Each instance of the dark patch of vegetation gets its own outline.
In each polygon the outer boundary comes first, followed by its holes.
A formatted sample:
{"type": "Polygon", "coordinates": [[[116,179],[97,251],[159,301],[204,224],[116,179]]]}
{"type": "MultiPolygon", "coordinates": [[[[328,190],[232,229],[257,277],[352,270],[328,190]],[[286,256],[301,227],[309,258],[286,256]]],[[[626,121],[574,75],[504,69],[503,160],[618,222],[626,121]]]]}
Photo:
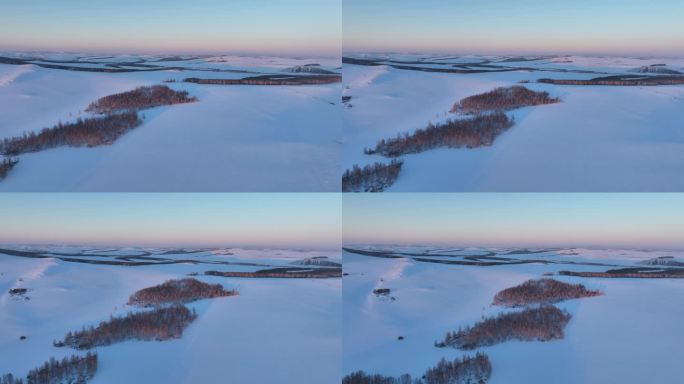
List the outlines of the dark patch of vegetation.
{"type": "Polygon", "coordinates": [[[25,295],[23,294],[27,293],[27,289],[25,288],[11,288],[13,289],[9,289],[9,294],[12,296],[25,295]]]}
{"type": "Polygon", "coordinates": [[[551,79],[545,78],[539,79],[538,82],[543,83],[547,83],[561,85],[593,85],[616,86],[648,86],[684,84],[684,76],[666,75],[643,76],[635,75],[617,75],[615,76],[611,76],[599,77],[588,80],[551,79]]]}
{"type": "Polygon", "coordinates": [[[309,266],[335,267],[343,267],[340,263],[329,260],[326,256],[320,256],[316,257],[306,258],[301,260],[295,261],[291,263],[292,265],[309,266]]]}
{"type": "Polygon", "coordinates": [[[351,170],[347,170],[343,173],[342,180],[342,192],[381,192],[388,188],[397,180],[403,164],[402,160],[393,159],[389,164],[377,162],[367,165],[362,168],[356,165],[353,166],[351,170]]]}
{"type": "Polygon", "coordinates": [[[216,79],[188,78],[184,79],[184,82],[203,84],[226,85],[311,85],[337,83],[342,81],[342,75],[309,75],[303,76],[281,75],[262,75],[237,79],[216,79]]]}
{"type": "MultiPolygon", "coordinates": [[[[30,371],[26,378],[26,384],[83,384],[92,379],[97,371],[98,360],[97,353],[88,352],[85,356],[74,355],[59,360],[52,358],[41,366],[30,371]]],[[[24,379],[15,377],[11,374],[5,374],[0,379],[0,384],[24,384],[24,379]]]]}
{"type": "Polygon", "coordinates": [[[599,290],[588,290],[583,284],[570,284],[548,278],[545,279],[529,280],[517,286],[505,289],[496,294],[493,301],[493,305],[512,307],[520,307],[532,304],[550,304],[570,299],[598,296],[602,294],[599,290]]]}
{"type": "Polygon", "coordinates": [[[26,340],[27,338],[27,337],[23,335],[18,338],[21,340],[26,340]]]}
{"type": "Polygon", "coordinates": [[[344,103],[348,103],[350,100],[351,102],[352,96],[342,96],[342,102],[344,103]]]}
{"type": "Polygon", "coordinates": [[[66,124],[60,123],[51,128],[46,128],[36,134],[32,132],[19,137],[4,139],[0,144],[0,153],[7,155],[15,155],[23,153],[35,152],[43,150],[62,146],[79,147],[85,146],[90,147],[110,145],[119,137],[129,131],[141,125],[143,121],[138,116],[136,112],[126,112],[120,114],[116,114],[93,118],[79,119],[75,122],[66,124]]]}
{"type": "Polygon", "coordinates": [[[112,317],[107,322],[102,322],[96,327],[83,328],[79,331],[67,333],[63,341],[53,342],[56,347],[68,346],[77,349],[89,349],[100,346],[105,346],[132,339],[147,341],[154,340],[162,341],[181,337],[184,329],[198,317],[194,309],[191,311],[183,305],[174,305],[167,307],[158,307],[153,310],[134,313],[130,311],[126,316],[112,317]]]}
{"type": "Polygon", "coordinates": [[[249,278],[337,278],[342,276],[342,268],[313,268],[309,269],[305,268],[298,268],[284,267],[282,268],[275,268],[260,270],[254,272],[216,271],[206,271],[205,275],[226,277],[249,278]]]}
{"type": "Polygon", "coordinates": [[[398,336],[397,339],[399,341],[404,340],[404,336],[398,336]]]}
{"type": "Polygon", "coordinates": [[[684,278],[684,268],[645,268],[627,268],[613,269],[603,272],[586,272],[564,271],[558,271],[559,275],[586,277],[609,278],[684,278]]]}
{"type": "Polygon", "coordinates": [[[97,369],[98,361],[97,353],[88,352],[85,356],[72,355],[71,357],[66,357],[61,360],[51,359],[42,366],[30,371],[27,376],[27,384],[44,384],[71,383],[80,384],[85,383],[94,377],[97,369]]]}
{"type": "Polygon", "coordinates": [[[528,106],[551,104],[560,102],[560,98],[551,98],[548,92],[539,92],[530,90],[522,86],[513,86],[509,87],[500,87],[488,92],[467,97],[454,104],[450,112],[470,114],[499,110],[510,110],[528,106]]]}
{"type": "MultiPolygon", "coordinates": [[[[10,157],[5,157],[1,163],[0,161],[0,180],[4,179],[15,165],[18,163],[18,159],[10,157]]],[[[0,144],[0,148],[1,150],[3,144],[1,142],[0,144]]]]}
{"type": "Polygon", "coordinates": [[[178,303],[185,303],[207,298],[233,296],[239,294],[234,290],[224,290],[222,284],[208,284],[192,278],[185,278],[181,279],[168,280],[162,284],[140,290],[131,295],[128,302],[129,305],[146,306],[154,306],[163,304],[178,303]]]}
{"type": "Polygon", "coordinates": [[[644,265],[659,266],[669,266],[684,267],[684,262],[679,261],[675,260],[673,256],[661,256],[663,257],[658,257],[646,260],[638,263],[644,265]]]}
{"type": "Polygon", "coordinates": [[[188,96],[188,91],[177,91],[163,85],[138,87],[133,90],[103,97],[92,103],[86,108],[86,112],[101,113],[99,114],[126,111],[131,111],[145,109],[159,106],[195,102],[198,98],[188,96]]]}
{"type": "Polygon", "coordinates": [[[388,288],[377,288],[379,289],[374,289],[373,292],[376,296],[387,296],[390,294],[391,290],[388,288]]]}
{"type": "Polygon", "coordinates": [[[500,111],[489,114],[478,115],[471,118],[451,120],[438,125],[429,124],[425,129],[418,129],[412,134],[399,135],[395,138],[379,140],[374,149],[366,149],[365,154],[378,154],[388,157],[397,157],[405,154],[418,153],[428,150],[441,147],[454,148],[473,148],[491,145],[498,136],[514,125],[514,118],[508,116],[504,113],[500,111]]]}
{"type": "Polygon", "coordinates": [[[471,326],[461,329],[456,332],[447,332],[443,341],[434,343],[436,347],[453,347],[466,350],[471,350],[479,347],[490,346],[510,340],[533,341],[533,340],[544,341],[563,338],[565,327],[571,318],[570,314],[550,305],[544,305],[539,307],[530,308],[517,312],[502,313],[494,317],[487,318],[471,326]]]}
{"type": "Polygon", "coordinates": [[[492,367],[488,356],[482,353],[477,353],[474,357],[464,356],[460,359],[449,361],[443,358],[438,362],[436,366],[428,369],[421,378],[413,378],[407,374],[397,377],[384,376],[376,374],[374,375],[367,374],[363,371],[358,371],[345,376],[342,381],[343,384],[483,384],[487,382],[491,376],[492,367]]]}

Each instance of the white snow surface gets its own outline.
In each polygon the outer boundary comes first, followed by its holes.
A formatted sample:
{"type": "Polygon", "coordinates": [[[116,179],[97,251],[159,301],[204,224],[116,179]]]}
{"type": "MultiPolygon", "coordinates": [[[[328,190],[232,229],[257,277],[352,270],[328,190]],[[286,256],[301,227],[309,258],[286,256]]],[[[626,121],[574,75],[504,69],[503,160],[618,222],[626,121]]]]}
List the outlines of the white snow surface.
{"type": "MultiPolygon", "coordinates": [[[[231,265],[187,264],[132,266],[96,265],[66,262],[55,258],[23,258],[0,253],[0,374],[11,373],[21,377],[50,358],[85,353],[74,349],[53,347],[52,341],[63,338],[66,333],[136,309],[126,305],[129,295],[138,290],[195,272],[200,273],[195,278],[205,282],[222,284],[226,289],[237,289],[240,295],[199,301],[186,305],[197,310],[199,316],[185,331],[181,339],[158,342],[129,341],[96,349],[99,359],[98,370],[91,384],[127,383],[304,383],[338,383],[340,378],[341,342],[341,279],[243,279],[203,276],[205,270],[246,270],[251,268],[231,265]],[[27,288],[29,300],[8,295],[8,289],[17,287],[27,288]]],[[[325,255],[339,261],[339,254],[332,252],[289,250],[224,249],[223,253],[231,252],[232,256],[213,256],[216,250],[181,250],[63,246],[45,247],[4,247],[12,249],[79,254],[123,255],[152,254],[157,257],[192,259],[205,262],[220,261],[267,263],[272,266],[285,266],[291,259],[325,255]],[[169,255],[166,251],[195,253],[169,255]]]]}
{"type": "MultiPolygon", "coordinates": [[[[479,351],[487,354],[492,364],[491,384],[518,383],[602,383],[606,382],[635,383],[651,382],[676,383],[681,376],[678,360],[684,351],[684,336],[680,320],[684,314],[684,279],[608,279],[553,276],[557,280],[584,284],[588,288],[604,291],[602,296],[562,302],[556,305],[573,315],[565,330],[565,339],[546,342],[509,341],[497,345],[466,352],[451,348],[435,348],[433,342],[442,339],[446,331],[455,331],[506,309],[491,306],[494,295],[501,290],[561,269],[596,270],[597,267],[533,264],[486,267],[424,263],[406,258],[394,259],[370,257],[344,252],[343,259],[345,274],[343,288],[343,374],[359,370],[386,375],[397,376],[406,373],[419,377],[442,358],[453,359],[479,351]],[[371,293],[379,284],[390,289],[395,300],[384,300],[371,293]]],[[[550,251],[544,257],[559,261],[579,260],[601,262],[607,259],[620,264],[671,253],[662,251],[569,249],[550,251]],[[578,259],[567,258],[564,254],[578,254],[578,259]]],[[[539,254],[515,256],[540,258],[539,254]]],[[[387,246],[374,249],[394,249],[387,246]]]]}
{"type": "Polygon", "coordinates": [[[343,68],[343,95],[351,97],[350,106],[342,111],[343,130],[342,170],[375,162],[390,162],[386,157],[363,154],[364,148],[372,148],[381,139],[394,137],[456,116],[448,112],[454,103],[465,97],[489,91],[496,87],[516,85],[520,81],[531,81],[523,85],[533,90],[548,91],[552,97],[561,97],[562,103],[524,108],[509,112],[516,120],[515,125],[496,139],[491,147],[471,149],[439,149],[403,156],[404,162],[399,178],[387,191],[396,192],[489,191],[683,191],[684,184],[684,132],[681,122],[684,117],[684,85],[664,86],[569,86],[535,83],[540,78],[583,79],[620,74],[633,74],[631,70],[645,65],[666,64],[670,69],[684,69],[684,59],[589,57],[576,56],[543,58],[531,61],[501,62],[502,57],[438,57],[422,55],[366,55],[347,56],[378,60],[388,65],[368,66],[345,64],[343,68]],[[539,71],[524,70],[467,74],[426,72],[393,68],[390,60],[411,62],[410,66],[452,68],[455,63],[475,63],[487,60],[493,65],[543,69],[539,71]],[[586,73],[571,71],[594,71],[586,73]]]}

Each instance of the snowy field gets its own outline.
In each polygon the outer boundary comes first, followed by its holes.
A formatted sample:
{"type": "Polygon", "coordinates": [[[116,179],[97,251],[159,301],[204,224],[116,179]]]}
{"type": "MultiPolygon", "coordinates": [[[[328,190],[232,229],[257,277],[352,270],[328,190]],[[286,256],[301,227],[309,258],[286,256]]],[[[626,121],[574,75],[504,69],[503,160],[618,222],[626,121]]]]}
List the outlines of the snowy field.
{"type": "Polygon", "coordinates": [[[562,270],[585,271],[604,270],[609,267],[585,264],[597,263],[614,266],[636,266],[656,257],[674,256],[673,261],[684,261],[683,252],[628,250],[553,249],[544,250],[411,247],[349,247],[354,250],[344,252],[343,312],[343,375],[359,370],[391,376],[408,373],[417,378],[444,357],[452,360],[465,354],[474,355],[477,351],[486,353],[492,362],[492,375],[489,384],[521,383],[675,383],[680,381],[679,358],[684,352],[684,335],[680,321],[684,313],[684,279],[657,279],[583,278],[554,275],[557,280],[584,284],[587,288],[602,290],[603,296],[564,301],[556,305],[572,314],[563,339],[545,342],[510,341],[466,352],[451,348],[435,348],[433,342],[442,339],[447,331],[455,331],[501,311],[509,311],[491,305],[494,295],[500,290],[562,270]],[[472,261],[480,257],[496,257],[520,260],[542,260],[531,264],[487,266],[437,264],[416,259],[472,261]],[[389,288],[394,299],[374,295],[372,290],[380,287],[389,288]],[[386,257],[372,257],[355,253],[358,249],[380,251],[386,257]]]}
{"type": "Polygon", "coordinates": [[[205,282],[222,284],[227,289],[237,289],[240,295],[197,301],[186,305],[196,309],[199,316],[185,331],[182,338],[160,342],[130,341],[96,348],[100,362],[92,384],[123,383],[305,383],[338,383],[340,379],[341,343],[341,279],[232,278],[203,276],[205,270],[234,271],[250,271],[276,266],[287,266],[309,257],[328,256],[339,263],[339,251],[329,252],[290,250],[248,249],[188,250],[164,249],[61,247],[4,247],[0,254],[0,374],[11,373],[21,377],[50,358],[86,353],[68,348],[53,348],[52,341],[62,339],[66,332],[109,319],[110,315],[119,315],[135,309],[126,305],[129,295],[137,290],[161,283],[168,279],[185,277],[189,273],[200,273],[195,278],[205,282]],[[134,262],[149,261],[150,266],[92,264],[83,262],[104,261],[134,262]],[[24,296],[12,296],[8,292],[12,287],[29,289],[24,296]],[[18,251],[40,256],[40,258],[10,255],[18,251]],[[185,260],[177,264],[164,264],[175,261],[185,260]]]}
{"type": "Polygon", "coordinates": [[[684,132],[681,122],[684,117],[684,85],[648,86],[578,86],[535,83],[541,78],[582,80],[614,75],[635,75],[652,76],[668,73],[684,73],[684,59],[597,57],[535,57],[527,58],[467,56],[461,57],[385,54],[346,54],[343,72],[343,95],[351,97],[343,113],[342,169],[389,160],[377,155],[364,155],[363,149],[374,147],[377,141],[456,117],[448,112],[454,103],[465,97],[525,81],[529,89],[549,92],[552,97],[561,97],[562,103],[524,108],[509,112],[516,120],[516,124],[494,142],[493,146],[474,149],[439,149],[403,156],[405,161],[398,179],[387,191],[684,191],[684,132]],[[424,69],[458,72],[428,72],[424,69]]]}
{"type": "Polygon", "coordinates": [[[0,127],[0,140],[89,116],[83,109],[98,98],[138,87],[176,81],[165,85],[178,90],[185,90],[200,100],[195,103],[160,107],[144,111],[145,123],[117,140],[113,145],[93,148],[59,148],[21,155],[20,161],[0,185],[1,191],[340,191],[339,173],[341,125],[340,120],[340,84],[285,86],[232,86],[183,83],[183,79],[191,77],[233,79],[264,75],[308,75],[302,69],[314,68],[339,73],[339,59],[224,56],[210,57],[90,56],[78,54],[0,54],[0,112],[3,117],[0,127]],[[85,68],[89,71],[79,71],[74,68],[85,68]]]}

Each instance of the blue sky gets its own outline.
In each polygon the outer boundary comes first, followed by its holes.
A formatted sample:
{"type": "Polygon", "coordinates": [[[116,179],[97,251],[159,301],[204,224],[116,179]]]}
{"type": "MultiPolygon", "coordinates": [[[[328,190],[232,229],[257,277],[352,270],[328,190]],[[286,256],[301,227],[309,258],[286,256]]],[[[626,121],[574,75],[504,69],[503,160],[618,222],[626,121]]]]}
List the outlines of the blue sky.
{"type": "Polygon", "coordinates": [[[173,194],[169,193],[155,194],[96,193],[92,194],[70,193],[61,194],[3,193],[0,197],[0,242],[15,244],[49,244],[159,246],[237,246],[290,247],[318,249],[339,249],[341,228],[340,196],[336,194],[310,194],[306,193],[288,194],[173,194]]]}
{"type": "Polygon", "coordinates": [[[681,24],[684,13],[684,0],[571,0],[482,0],[344,0],[343,15],[344,51],[423,52],[436,52],[487,54],[560,54],[573,53],[596,54],[617,54],[684,56],[684,29],[681,24]]]}
{"type": "Polygon", "coordinates": [[[2,0],[0,7],[0,50],[36,50],[141,53],[249,53],[339,55],[341,40],[341,0],[335,0],[124,0],[70,0],[50,1],[2,0]]]}
{"type": "Polygon", "coordinates": [[[469,194],[447,193],[391,193],[387,194],[345,194],[343,198],[343,243],[348,244],[440,244],[478,246],[580,246],[674,249],[684,249],[684,194],[562,194],[558,193],[538,194],[479,193],[469,194]]]}

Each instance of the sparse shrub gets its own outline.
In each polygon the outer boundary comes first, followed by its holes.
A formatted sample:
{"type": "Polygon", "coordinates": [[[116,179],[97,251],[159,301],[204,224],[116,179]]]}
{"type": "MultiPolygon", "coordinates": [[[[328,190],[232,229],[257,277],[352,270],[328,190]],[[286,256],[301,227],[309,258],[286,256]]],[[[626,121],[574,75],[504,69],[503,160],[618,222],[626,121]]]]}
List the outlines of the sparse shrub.
{"type": "Polygon", "coordinates": [[[499,111],[489,114],[478,115],[471,118],[450,120],[442,124],[436,125],[430,124],[424,129],[418,129],[412,134],[397,135],[396,138],[379,140],[374,149],[365,150],[366,154],[378,154],[388,157],[397,157],[405,154],[418,153],[428,150],[441,147],[456,148],[466,147],[473,148],[484,146],[490,146],[498,136],[514,125],[514,119],[499,111]]]}
{"type": "Polygon", "coordinates": [[[453,106],[450,112],[471,114],[499,110],[510,110],[522,107],[546,104],[558,103],[561,99],[549,97],[549,92],[538,92],[530,90],[522,86],[512,86],[510,87],[500,87],[488,92],[467,97],[461,100],[453,106]]]}
{"type": "Polygon", "coordinates": [[[189,97],[187,91],[176,91],[164,85],[156,85],[152,86],[138,87],[133,90],[103,97],[92,103],[86,108],[86,112],[101,113],[107,113],[140,110],[159,106],[193,102],[197,101],[197,97],[189,97]]]}
{"type": "Polygon", "coordinates": [[[233,290],[228,291],[224,290],[222,284],[208,284],[192,278],[169,280],[159,285],[140,290],[131,295],[128,302],[129,305],[146,306],[174,303],[185,303],[207,298],[230,296],[237,295],[237,291],[233,290]]]}
{"type": "Polygon", "coordinates": [[[572,299],[597,296],[601,295],[600,291],[586,289],[585,285],[579,284],[570,284],[553,279],[545,278],[546,279],[529,280],[517,286],[505,289],[496,294],[493,301],[493,305],[512,307],[519,307],[531,304],[551,304],[565,300],[572,299]]]}
{"type": "Polygon", "coordinates": [[[382,295],[385,296],[389,295],[391,291],[389,288],[377,288],[379,289],[374,289],[373,292],[375,295],[380,296],[382,295]]]}
{"type": "Polygon", "coordinates": [[[80,331],[67,333],[63,341],[55,342],[55,346],[67,346],[77,349],[89,349],[95,347],[109,345],[131,339],[147,341],[154,340],[162,341],[181,337],[184,329],[198,317],[195,310],[191,311],[183,305],[175,305],[168,307],[160,307],[153,310],[134,313],[130,311],[127,315],[120,317],[111,317],[107,322],[102,322],[96,327],[84,328],[80,331]]]}
{"type": "Polygon", "coordinates": [[[434,343],[436,347],[445,347],[449,346],[466,350],[470,350],[480,347],[493,345],[510,340],[533,341],[531,340],[546,341],[556,339],[562,339],[564,335],[564,329],[572,316],[567,312],[550,305],[545,305],[538,307],[530,308],[517,312],[502,313],[495,317],[486,318],[472,326],[460,329],[456,332],[447,332],[443,341],[434,343]]]}
{"type": "Polygon", "coordinates": [[[130,130],[142,124],[142,120],[138,116],[136,112],[125,112],[127,113],[116,114],[93,118],[79,119],[75,122],[66,124],[60,123],[51,128],[46,128],[36,134],[32,132],[19,137],[4,139],[0,144],[0,153],[7,155],[15,155],[23,153],[35,152],[43,150],[62,146],[79,147],[85,146],[92,147],[111,144],[119,137],[130,130]]]}
{"type": "Polygon", "coordinates": [[[23,379],[19,378],[15,378],[12,374],[4,374],[4,375],[0,377],[0,384],[24,384],[24,383],[23,379]]]}
{"type": "Polygon", "coordinates": [[[367,165],[361,168],[355,164],[351,170],[346,170],[342,177],[342,192],[382,192],[393,184],[398,177],[403,164],[402,160],[393,159],[389,164],[377,162],[371,165],[367,165]]]}

